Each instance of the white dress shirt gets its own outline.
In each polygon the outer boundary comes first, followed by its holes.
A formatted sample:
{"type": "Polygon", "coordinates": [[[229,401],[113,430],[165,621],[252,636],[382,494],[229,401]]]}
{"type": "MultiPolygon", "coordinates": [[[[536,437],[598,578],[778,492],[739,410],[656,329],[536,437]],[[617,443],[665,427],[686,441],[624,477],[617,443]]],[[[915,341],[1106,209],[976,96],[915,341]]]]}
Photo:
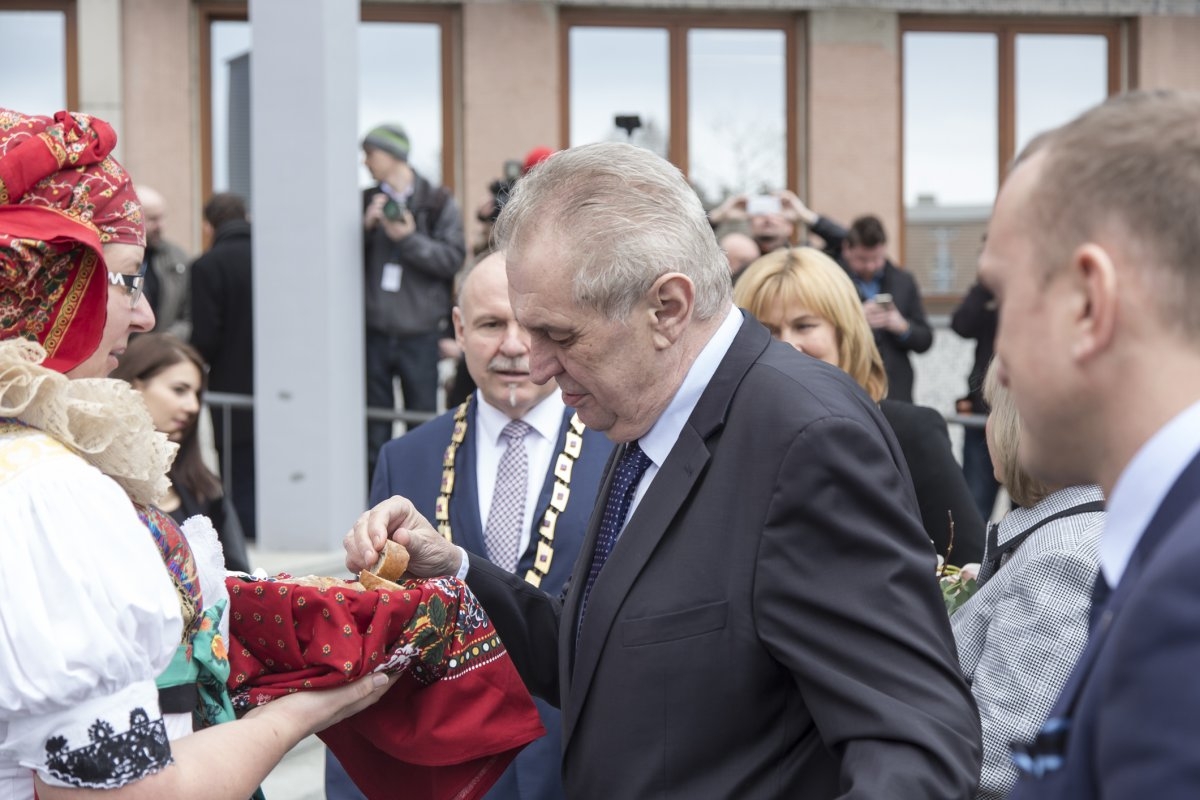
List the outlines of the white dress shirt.
{"type": "Polygon", "coordinates": [[[1116,588],[1141,537],[1169,491],[1187,466],[1200,450],[1200,402],[1196,402],[1165,425],[1141,447],[1119,477],[1108,500],[1106,524],[1101,543],[1100,554],[1101,569],[1109,586],[1116,588]]]}
{"type": "MultiPolygon", "coordinates": [[[[555,446],[558,440],[565,406],[557,389],[553,393],[536,405],[521,419],[532,427],[524,439],[528,463],[528,476],[525,507],[518,552],[524,554],[530,542],[533,517],[545,510],[536,507],[551,461],[556,455],[555,446]]],[[[476,431],[476,480],[480,519],[485,529],[492,502],[500,459],[508,446],[501,433],[511,419],[506,413],[489,404],[477,390],[476,431]]]]}

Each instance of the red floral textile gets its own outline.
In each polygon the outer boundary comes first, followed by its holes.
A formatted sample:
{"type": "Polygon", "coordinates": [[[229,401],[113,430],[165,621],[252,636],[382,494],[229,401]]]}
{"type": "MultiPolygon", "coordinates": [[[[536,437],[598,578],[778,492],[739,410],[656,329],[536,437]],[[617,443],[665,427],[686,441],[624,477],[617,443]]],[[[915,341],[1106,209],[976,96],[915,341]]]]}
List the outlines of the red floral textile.
{"type": "Polygon", "coordinates": [[[343,586],[320,587],[300,584],[283,575],[265,580],[228,577],[231,615],[230,688],[236,710],[242,711],[298,689],[334,687],[377,670],[403,675],[379,703],[319,734],[368,798],[418,797],[433,800],[472,800],[483,796],[521,748],[544,733],[536,709],[482,607],[462,582],[451,578],[405,581],[401,592],[359,590],[343,586]]]}
{"type": "Polygon", "coordinates": [[[145,245],[144,228],[140,207],[126,171],[108,155],[117,138],[109,124],[86,115],[60,112],[52,118],[27,115],[0,108],[0,339],[23,337],[40,342],[47,351],[46,366],[64,373],[85,360],[98,347],[106,317],[108,291],[102,245],[111,242],[145,245]]]}

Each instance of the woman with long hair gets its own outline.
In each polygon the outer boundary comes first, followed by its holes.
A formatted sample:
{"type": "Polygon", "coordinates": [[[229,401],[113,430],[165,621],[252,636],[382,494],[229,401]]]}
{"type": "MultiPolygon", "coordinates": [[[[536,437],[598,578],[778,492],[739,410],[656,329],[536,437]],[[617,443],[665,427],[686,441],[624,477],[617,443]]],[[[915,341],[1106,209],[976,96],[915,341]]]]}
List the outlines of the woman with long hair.
{"type": "Polygon", "coordinates": [[[1031,744],[1053,707],[1087,641],[1093,584],[1098,570],[1100,538],[1106,516],[1103,491],[1094,485],[1052,487],[1027,472],[1020,463],[1023,429],[1014,400],[997,378],[997,363],[994,359],[984,376],[983,395],[991,410],[984,430],[996,477],[1017,506],[989,529],[985,554],[977,576],[978,590],[950,617],[962,670],[971,687],[981,718],[983,757],[977,800],[998,800],[1008,795],[1019,778],[1010,750],[1012,743],[1031,744]]]}
{"type": "Polygon", "coordinates": [[[168,333],[148,333],[132,338],[111,377],[125,380],[141,393],[156,429],[180,446],[168,474],[172,485],[157,505],[178,523],[198,514],[207,516],[212,522],[223,548],[226,568],[249,573],[250,566],[242,528],[236,512],[223,490],[220,478],[204,463],[198,437],[198,421],[203,395],[207,388],[207,372],[202,358],[194,348],[168,333]]]}
{"type": "Polygon", "coordinates": [[[979,560],[983,550],[984,524],[973,502],[961,470],[953,455],[945,422],[935,410],[886,399],[887,379],[882,360],[852,281],[835,261],[812,247],[778,249],[756,260],[742,272],[734,287],[734,302],[764,324],[775,338],[848,373],[879,406],[897,438],[911,473],[924,526],[938,553],[957,565],[979,560]]]}
{"type": "Polygon", "coordinates": [[[155,430],[141,398],[124,382],[105,379],[125,350],[130,334],[151,329],[154,315],[142,294],[145,238],[141,210],[126,171],[109,156],[117,138],[110,125],[86,115],[61,112],[51,119],[0,109],[0,554],[0,799],[70,800],[103,788],[105,798],[246,799],[290,748],[306,737],[379,700],[389,683],[381,673],[328,691],[299,692],[248,712],[245,717],[192,733],[192,711],[230,712],[223,680],[200,681],[201,660],[211,676],[228,667],[213,598],[224,588],[224,575],[154,504],[164,491],[172,445],[155,430]]]}

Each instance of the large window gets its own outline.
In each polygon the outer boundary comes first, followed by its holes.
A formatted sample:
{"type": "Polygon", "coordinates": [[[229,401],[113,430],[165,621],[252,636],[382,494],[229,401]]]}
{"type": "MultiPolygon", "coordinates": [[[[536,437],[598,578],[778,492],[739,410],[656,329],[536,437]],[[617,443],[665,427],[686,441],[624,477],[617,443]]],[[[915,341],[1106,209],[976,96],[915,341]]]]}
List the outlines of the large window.
{"type": "Polygon", "coordinates": [[[714,205],[730,194],[797,186],[795,86],[795,18],[769,15],[699,16],[644,14],[615,15],[567,10],[562,11],[566,68],[563,130],[568,131],[568,147],[598,141],[629,141],[667,157],[685,172],[707,205],[714,205]]]}
{"type": "Polygon", "coordinates": [[[1118,27],[1116,23],[1084,24],[932,21],[924,19],[903,24],[903,153],[905,222],[904,263],[913,271],[927,295],[958,296],[974,281],[977,257],[998,186],[1012,157],[1036,134],[1062,123],[1119,89],[1118,27]]]}
{"type": "Polygon", "coordinates": [[[5,40],[3,65],[0,69],[0,106],[30,114],[49,115],[65,108],[73,109],[78,105],[75,70],[75,3],[70,1],[43,0],[39,2],[0,0],[0,30],[5,40]]]}
{"type": "MultiPolygon", "coordinates": [[[[453,174],[448,95],[450,87],[448,62],[454,17],[451,11],[365,5],[358,31],[359,96],[357,125],[360,137],[381,123],[399,123],[407,130],[412,146],[410,161],[416,170],[437,185],[447,181],[453,174]]],[[[203,7],[205,39],[202,50],[206,57],[207,103],[205,197],[216,191],[234,191],[250,197],[250,73],[252,58],[251,28],[244,10],[229,11],[227,7],[215,5],[203,7]]],[[[361,163],[361,154],[357,149],[346,156],[359,162],[359,184],[368,185],[371,178],[361,163]]]]}

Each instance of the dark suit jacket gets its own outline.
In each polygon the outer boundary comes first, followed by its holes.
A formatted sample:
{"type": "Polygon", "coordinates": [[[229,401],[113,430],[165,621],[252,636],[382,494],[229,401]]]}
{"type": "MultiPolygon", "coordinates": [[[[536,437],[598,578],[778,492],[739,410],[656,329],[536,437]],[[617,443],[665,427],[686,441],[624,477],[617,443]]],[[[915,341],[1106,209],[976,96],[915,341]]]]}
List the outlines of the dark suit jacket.
{"type": "MultiPolygon", "coordinates": [[[[381,450],[372,485],[370,501],[372,506],[396,493],[411,499],[422,514],[432,521],[441,478],[441,463],[453,429],[453,413],[447,413],[386,444],[381,450]]],[[[541,588],[557,596],[561,591],[574,566],[595,501],[603,471],[613,447],[607,438],[595,431],[585,430],[583,451],[573,467],[567,509],[559,516],[554,541],[554,556],[541,588]]],[[[550,800],[564,797],[561,779],[561,722],[558,710],[539,700],[538,707],[548,734],[525,748],[486,796],[490,800],[550,800]]],[[[449,507],[453,540],[473,555],[472,565],[486,558],[484,528],[479,511],[476,474],[476,406],[473,401],[468,418],[467,433],[456,454],[456,483],[449,507]]],[[[517,576],[523,576],[532,566],[538,538],[537,532],[554,483],[552,458],[535,511],[530,545],[518,563],[517,576]]],[[[573,409],[566,408],[554,454],[561,452],[573,409]]]]}
{"type": "MultiPolygon", "coordinates": [[[[194,262],[190,270],[192,327],[191,342],[209,365],[208,388],[213,391],[241,394],[254,394],[254,357],[251,227],[247,221],[231,221],[221,225],[215,234],[212,247],[194,262]]],[[[235,409],[232,413],[234,445],[253,445],[253,411],[235,409]]],[[[218,449],[222,446],[222,417],[214,412],[213,418],[218,449]]]]}
{"type": "Polygon", "coordinates": [[[1200,655],[1200,535],[1200,459],[1198,455],[1175,483],[1142,536],[1119,583],[1104,607],[1087,645],[1049,718],[1069,721],[1065,744],[1054,748],[1064,761],[1039,779],[1024,775],[1009,798],[1102,798],[1109,800],[1192,800],[1200,795],[1200,684],[1195,677],[1200,655]]]}
{"type": "Polygon", "coordinates": [[[961,468],[953,454],[945,420],[935,409],[885,398],[880,404],[880,408],[895,434],[911,474],[923,524],[936,552],[944,556],[950,544],[948,512],[953,515],[955,535],[949,562],[959,566],[982,559],[986,534],[985,524],[974,502],[961,468]]]}
{"type": "MultiPolygon", "coordinates": [[[[958,668],[942,598],[933,578],[934,555],[921,526],[904,460],[878,409],[845,373],[771,340],[765,328],[745,316],[741,329],[667,458],[635,510],[591,592],[576,651],[576,622],[591,555],[580,558],[563,604],[486,563],[473,562],[467,579],[494,621],[532,692],[562,703],[564,728],[564,781],[571,799],[704,798],[966,798],[977,780],[980,758],[978,715],[958,668]]],[[[599,525],[599,513],[591,520],[583,552],[592,553],[599,525]]]]}

